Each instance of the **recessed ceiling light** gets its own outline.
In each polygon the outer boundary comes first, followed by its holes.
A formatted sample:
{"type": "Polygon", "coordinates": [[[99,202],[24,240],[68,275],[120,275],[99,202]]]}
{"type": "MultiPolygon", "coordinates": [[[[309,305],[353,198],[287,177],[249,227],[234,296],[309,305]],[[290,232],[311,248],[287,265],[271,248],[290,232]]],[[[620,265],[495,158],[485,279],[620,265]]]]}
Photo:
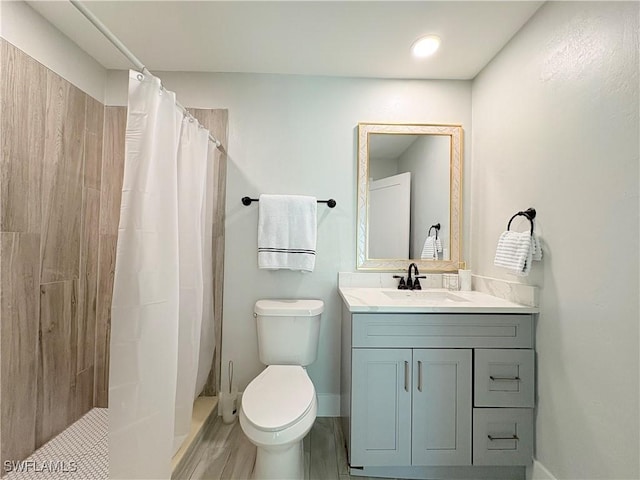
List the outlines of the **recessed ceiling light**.
{"type": "Polygon", "coordinates": [[[440,45],[440,37],[436,35],[426,35],[416,40],[413,44],[411,48],[413,55],[420,58],[427,57],[435,53],[438,49],[440,45]]]}

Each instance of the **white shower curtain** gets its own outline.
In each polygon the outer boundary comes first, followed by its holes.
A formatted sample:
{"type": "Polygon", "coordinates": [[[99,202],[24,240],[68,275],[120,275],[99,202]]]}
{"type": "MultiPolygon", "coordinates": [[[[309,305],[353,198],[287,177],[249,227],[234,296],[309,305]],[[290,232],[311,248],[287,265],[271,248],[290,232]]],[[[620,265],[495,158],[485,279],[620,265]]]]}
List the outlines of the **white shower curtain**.
{"type": "Polygon", "coordinates": [[[215,348],[215,330],[213,320],[214,316],[213,281],[214,272],[212,255],[213,251],[213,221],[214,213],[213,209],[215,185],[217,185],[217,179],[214,175],[215,148],[210,144],[208,150],[206,184],[206,193],[204,215],[204,233],[203,278],[204,291],[203,306],[203,319],[200,337],[200,354],[198,364],[198,371],[196,380],[195,397],[201,393],[206,383],[213,365],[213,355],[215,348]]]}
{"type": "Polygon", "coordinates": [[[212,270],[203,263],[212,256],[204,250],[212,245],[207,240],[207,216],[211,213],[207,203],[209,180],[208,132],[177,108],[175,94],[162,89],[158,78],[131,71],[129,79],[129,95],[124,176],[112,306],[109,393],[109,453],[110,479],[169,479],[171,474],[171,456],[189,431],[200,353],[201,333],[213,319],[202,315],[209,314],[212,280],[206,277],[212,270]]]}
{"type": "Polygon", "coordinates": [[[178,153],[178,197],[179,273],[180,291],[179,304],[178,373],[176,392],[176,412],[173,449],[172,455],[176,452],[190,431],[193,401],[197,375],[203,310],[203,260],[205,233],[204,224],[207,170],[208,131],[201,129],[192,117],[184,117],[178,153]]]}

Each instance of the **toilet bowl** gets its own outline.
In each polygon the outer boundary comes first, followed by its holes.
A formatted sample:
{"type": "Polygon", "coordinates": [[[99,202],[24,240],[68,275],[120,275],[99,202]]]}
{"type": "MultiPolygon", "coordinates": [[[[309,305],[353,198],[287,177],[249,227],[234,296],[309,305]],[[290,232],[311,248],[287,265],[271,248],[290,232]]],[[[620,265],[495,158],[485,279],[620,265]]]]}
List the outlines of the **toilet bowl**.
{"type": "Polygon", "coordinates": [[[317,400],[314,386],[304,367],[314,362],[317,356],[320,324],[320,319],[325,303],[316,299],[275,299],[257,301],[254,308],[258,338],[258,353],[261,362],[268,366],[244,389],[239,416],[242,429],[249,440],[257,447],[256,459],[252,479],[304,479],[303,438],[310,430],[317,415],[317,400]]]}
{"type": "Polygon", "coordinates": [[[304,466],[303,453],[303,439],[310,430],[315,420],[317,412],[317,400],[314,386],[303,367],[295,365],[273,365],[268,367],[250,383],[243,393],[240,415],[240,424],[248,439],[257,446],[256,463],[253,474],[254,479],[302,479],[304,466]]]}

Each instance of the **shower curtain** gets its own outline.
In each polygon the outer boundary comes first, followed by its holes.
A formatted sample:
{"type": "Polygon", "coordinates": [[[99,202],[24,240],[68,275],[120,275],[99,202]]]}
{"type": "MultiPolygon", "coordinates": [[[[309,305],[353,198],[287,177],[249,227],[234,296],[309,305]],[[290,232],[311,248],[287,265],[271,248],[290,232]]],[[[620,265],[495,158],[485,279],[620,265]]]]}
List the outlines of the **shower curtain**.
{"type": "Polygon", "coordinates": [[[109,453],[110,479],[169,479],[171,474],[171,457],[189,431],[194,397],[199,393],[197,385],[198,369],[210,368],[212,362],[199,362],[201,343],[207,345],[213,332],[212,304],[210,202],[211,191],[208,132],[176,106],[175,94],[163,89],[157,77],[132,71],[129,76],[129,94],[124,174],[112,304],[109,393],[109,453]]]}

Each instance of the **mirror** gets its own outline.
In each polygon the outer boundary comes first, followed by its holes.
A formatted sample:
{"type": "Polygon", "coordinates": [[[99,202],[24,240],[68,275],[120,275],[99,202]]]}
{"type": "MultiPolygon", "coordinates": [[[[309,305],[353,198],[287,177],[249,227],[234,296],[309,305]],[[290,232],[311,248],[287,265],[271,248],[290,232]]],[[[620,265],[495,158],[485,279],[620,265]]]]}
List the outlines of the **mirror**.
{"type": "Polygon", "coordinates": [[[381,124],[360,123],[358,127],[358,208],[357,231],[357,269],[362,270],[405,270],[410,262],[416,262],[421,272],[454,271],[460,268],[461,224],[462,128],[456,125],[381,124]]]}

